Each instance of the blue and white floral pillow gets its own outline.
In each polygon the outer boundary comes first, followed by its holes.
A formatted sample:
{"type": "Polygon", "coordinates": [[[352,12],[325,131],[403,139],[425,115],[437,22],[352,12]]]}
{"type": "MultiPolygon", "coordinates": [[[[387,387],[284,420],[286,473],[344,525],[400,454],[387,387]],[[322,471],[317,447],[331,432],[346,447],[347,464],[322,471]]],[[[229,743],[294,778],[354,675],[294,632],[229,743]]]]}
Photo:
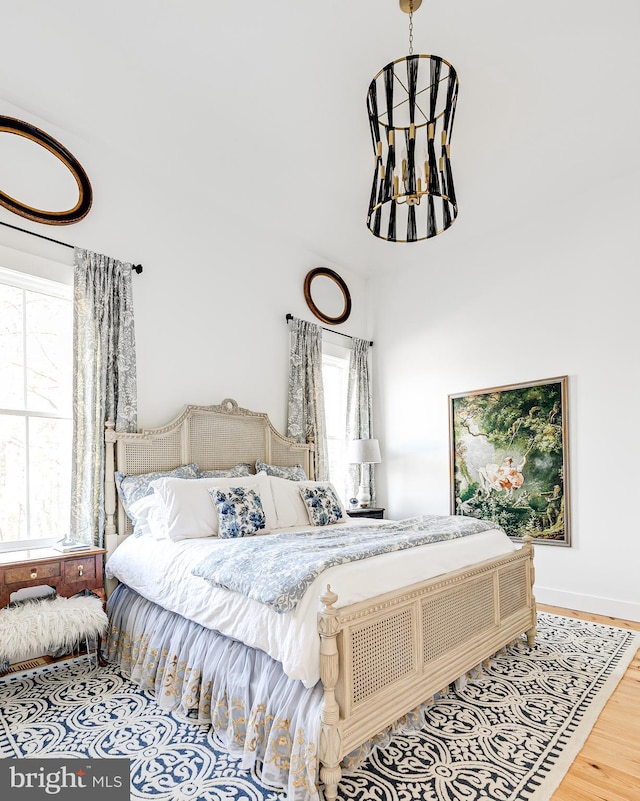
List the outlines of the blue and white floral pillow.
{"type": "Polygon", "coordinates": [[[230,487],[224,490],[213,488],[208,489],[218,513],[219,521],[219,537],[224,538],[238,538],[251,536],[259,532],[266,533],[266,520],[261,500],[260,495],[252,489],[244,487],[230,487]]]}
{"type": "Polygon", "coordinates": [[[322,487],[310,487],[306,486],[300,487],[300,494],[307,508],[310,523],[315,526],[324,526],[340,522],[344,520],[342,506],[333,487],[329,485],[322,487]]]}
{"type": "Polygon", "coordinates": [[[267,464],[257,459],[255,466],[256,472],[260,472],[264,471],[268,475],[295,481],[302,481],[307,480],[307,476],[302,465],[298,464],[293,466],[279,466],[267,464]]]}
{"type": "Polygon", "coordinates": [[[244,477],[252,475],[251,470],[251,465],[247,463],[239,463],[232,467],[227,469],[200,470],[200,478],[219,478],[230,477],[235,478],[240,477],[244,477]]]}
{"type": "Polygon", "coordinates": [[[191,479],[196,479],[200,477],[198,464],[189,464],[180,466],[171,470],[142,474],[126,474],[116,471],[114,475],[118,494],[128,517],[135,523],[136,519],[131,510],[131,505],[142,498],[153,493],[152,482],[159,478],[168,477],[191,479]]]}

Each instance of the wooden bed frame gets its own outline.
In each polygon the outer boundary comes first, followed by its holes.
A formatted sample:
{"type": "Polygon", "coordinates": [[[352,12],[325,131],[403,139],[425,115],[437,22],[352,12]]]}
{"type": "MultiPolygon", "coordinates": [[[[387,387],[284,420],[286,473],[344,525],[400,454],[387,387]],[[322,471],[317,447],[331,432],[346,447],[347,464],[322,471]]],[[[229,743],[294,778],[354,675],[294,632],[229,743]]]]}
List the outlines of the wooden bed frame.
{"type": "MultiPolygon", "coordinates": [[[[525,633],[529,645],[533,645],[536,629],[532,540],[526,537],[524,545],[515,552],[350,605],[336,608],[337,596],[328,586],[321,598],[322,608],[318,616],[321,679],[324,690],[319,737],[320,778],[327,801],[335,800],[341,775],[340,761],[349,753],[525,633]]],[[[115,489],[114,470],[134,475],[196,462],[203,469],[228,468],[239,462],[255,463],[256,459],[282,466],[302,464],[310,478],[314,478],[313,445],[297,443],[278,434],[266,415],[239,408],[236,402],[228,398],[216,406],[188,406],[168,425],[135,433],[114,432],[113,424],[107,423],[105,497],[107,553],[132,531],[115,489]]]]}

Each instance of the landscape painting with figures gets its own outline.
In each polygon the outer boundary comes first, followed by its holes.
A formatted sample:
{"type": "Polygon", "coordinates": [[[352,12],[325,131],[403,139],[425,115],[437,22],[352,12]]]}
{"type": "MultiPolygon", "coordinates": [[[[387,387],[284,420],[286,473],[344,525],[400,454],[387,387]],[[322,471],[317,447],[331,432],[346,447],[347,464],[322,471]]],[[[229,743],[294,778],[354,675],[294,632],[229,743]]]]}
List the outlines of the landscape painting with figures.
{"type": "Polygon", "coordinates": [[[520,539],[528,534],[541,543],[569,545],[567,410],[567,376],[481,390],[449,396],[451,496],[451,513],[464,515],[492,521],[502,526],[511,538],[520,539]]]}

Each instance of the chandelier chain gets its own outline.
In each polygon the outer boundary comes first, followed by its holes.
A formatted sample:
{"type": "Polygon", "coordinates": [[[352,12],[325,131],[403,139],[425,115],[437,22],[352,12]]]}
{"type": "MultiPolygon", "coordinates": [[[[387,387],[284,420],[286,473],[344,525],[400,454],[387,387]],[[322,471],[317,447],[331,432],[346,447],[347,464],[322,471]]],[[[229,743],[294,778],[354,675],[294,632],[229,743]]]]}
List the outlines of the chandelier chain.
{"type": "Polygon", "coordinates": [[[410,0],[409,7],[409,55],[413,55],[413,0],[410,0]]]}

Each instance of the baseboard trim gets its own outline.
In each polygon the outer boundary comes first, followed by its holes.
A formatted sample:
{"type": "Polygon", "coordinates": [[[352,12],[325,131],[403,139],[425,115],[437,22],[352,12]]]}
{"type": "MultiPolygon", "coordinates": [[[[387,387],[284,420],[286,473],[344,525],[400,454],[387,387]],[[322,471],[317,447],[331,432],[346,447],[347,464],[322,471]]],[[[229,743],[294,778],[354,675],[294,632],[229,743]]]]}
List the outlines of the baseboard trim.
{"type": "Polygon", "coordinates": [[[537,602],[553,606],[557,606],[569,609],[637,622],[640,622],[640,604],[614,599],[588,595],[584,595],[547,588],[536,585],[534,591],[537,602]]]}

